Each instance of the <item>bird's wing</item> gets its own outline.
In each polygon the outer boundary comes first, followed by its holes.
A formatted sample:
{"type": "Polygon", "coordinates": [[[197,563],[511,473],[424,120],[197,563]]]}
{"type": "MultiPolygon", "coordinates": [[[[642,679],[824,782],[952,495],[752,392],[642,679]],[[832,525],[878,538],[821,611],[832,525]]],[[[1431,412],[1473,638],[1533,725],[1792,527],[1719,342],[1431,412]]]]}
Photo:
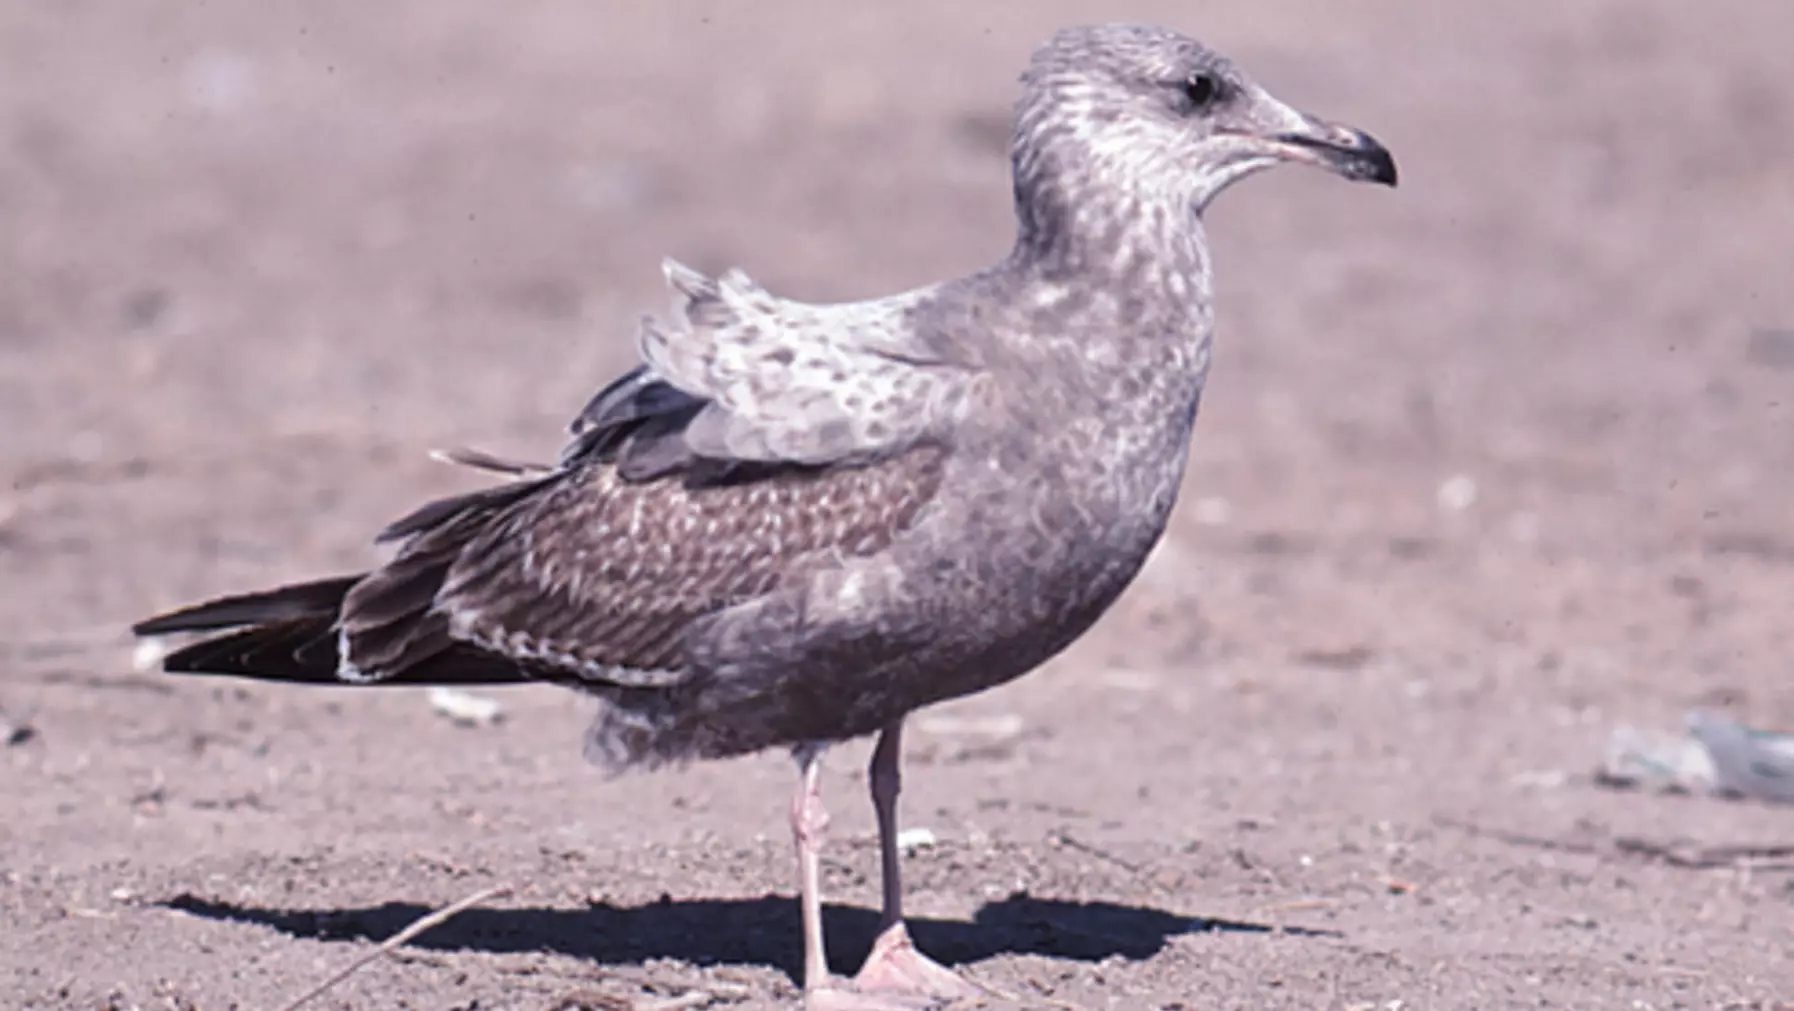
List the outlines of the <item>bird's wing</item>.
{"type": "Polygon", "coordinates": [[[666,684],[684,675],[684,633],[697,620],[773,590],[817,560],[865,555],[881,550],[915,518],[937,489],[946,450],[933,436],[945,430],[971,373],[906,325],[920,295],[838,306],[811,306],[775,298],[738,271],[714,280],[670,261],[665,269],[677,309],[672,324],[643,323],[641,365],[596,394],[575,420],[557,471],[516,496],[498,489],[427,505],[381,534],[405,542],[394,560],[349,591],[342,614],[345,672],[401,670],[457,643],[468,643],[555,675],[634,685],[666,684]]]}
{"type": "Polygon", "coordinates": [[[180,627],[241,630],[190,648],[191,662],[251,675],[413,683],[506,675],[643,687],[672,685],[687,675],[683,642],[693,622],[771,591],[820,563],[878,552],[913,522],[938,489],[947,450],[939,438],[970,376],[904,327],[913,299],[823,307],[780,301],[735,271],[715,281],[670,264],[668,280],[680,299],[675,325],[646,325],[641,344],[646,363],[597,393],[571,426],[573,438],[556,467],[544,471],[465,450],[445,455],[450,460],[511,473],[520,480],[427,504],[389,526],[378,539],[400,543],[390,563],[334,590],[341,604],[323,607],[306,594],[303,622],[288,613],[297,605],[280,591],[215,602],[175,615],[180,627]]]}
{"type": "Polygon", "coordinates": [[[612,420],[636,424],[645,413],[668,417],[676,438],[663,431],[639,442],[671,442],[649,457],[647,471],[683,456],[740,463],[789,463],[815,465],[872,459],[902,449],[948,428],[965,390],[969,370],[953,359],[954,350],[910,325],[926,291],[866,302],[821,306],[776,298],[737,269],[713,279],[669,260],[664,271],[676,298],[671,321],[644,320],[639,344],[645,365],[596,396],[573,426],[576,446],[612,420]]]}
{"type": "Polygon", "coordinates": [[[678,472],[633,482],[611,463],[583,462],[506,501],[481,499],[481,493],[426,507],[393,527],[406,540],[393,560],[349,589],[339,620],[342,669],[348,679],[385,680],[464,644],[506,658],[541,677],[645,687],[674,685],[685,676],[684,635],[694,621],[775,590],[817,562],[878,552],[913,521],[938,488],[945,451],[934,445],[922,445],[868,465],[831,468],[785,466],[721,481],[693,481],[678,472]]]}

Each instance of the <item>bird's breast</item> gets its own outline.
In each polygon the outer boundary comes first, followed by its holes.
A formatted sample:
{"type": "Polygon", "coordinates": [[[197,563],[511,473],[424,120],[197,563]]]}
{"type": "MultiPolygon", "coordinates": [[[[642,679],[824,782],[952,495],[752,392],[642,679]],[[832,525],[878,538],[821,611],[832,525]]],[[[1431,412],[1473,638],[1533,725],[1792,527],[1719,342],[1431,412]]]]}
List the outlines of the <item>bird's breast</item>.
{"type": "Polygon", "coordinates": [[[1059,417],[1009,434],[957,459],[943,484],[942,505],[926,529],[917,530],[919,550],[936,555],[932,568],[948,573],[957,595],[970,599],[1007,599],[1020,624],[1052,623],[1074,613],[1106,607],[1132,579],[1166,527],[1184,471],[1195,399],[1193,393],[1187,406],[1176,404],[1154,413],[1122,416],[1085,413],[1059,417]]]}

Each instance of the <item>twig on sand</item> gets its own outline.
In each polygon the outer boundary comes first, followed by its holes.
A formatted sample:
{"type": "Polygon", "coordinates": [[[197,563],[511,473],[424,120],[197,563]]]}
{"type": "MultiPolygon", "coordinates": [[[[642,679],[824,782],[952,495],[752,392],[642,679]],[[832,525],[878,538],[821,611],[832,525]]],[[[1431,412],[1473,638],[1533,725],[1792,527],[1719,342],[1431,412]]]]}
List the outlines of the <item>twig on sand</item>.
{"type": "Polygon", "coordinates": [[[1048,843],[1066,847],[1099,858],[1115,865],[1133,874],[1140,874],[1144,869],[1141,864],[1127,860],[1099,846],[1085,842],[1071,835],[1068,830],[1062,828],[1054,831],[1048,837],[1048,843]]]}
{"type": "Polygon", "coordinates": [[[635,1011],[688,1011],[709,1006],[717,1000],[716,995],[706,990],[694,990],[680,996],[658,1000],[651,1003],[635,1005],[635,1011]]]}
{"type": "MultiPolygon", "coordinates": [[[[748,995],[748,988],[735,984],[712,985],[707,989],[693,989],[676,996],[643,1001],[597,991],[578,991],[564,996],[550,1006],[549,1011],[694,1011],[719,1002],[736,1000],[748,995]]],[[[649,989],[657,985],[644,980],[631,980],[621,974],[610,974],[619,979],[628,980],[645,989],[649,989]]]]}
{"type": "Polygon", "coordinates": [[[1602,846],[1593,842],[1558,839],[1484,827],[1480,825],[1447,817],[1438,817],[1434,819],[1435,825],[1463,832],[1473,837],[1489,839],[1510,845],[1535,849],[1581,855],[1602,856],[1602,846]]]}
{"type": "Polygon", "coordinates": [[[282,1007],[280,1011],[295,1011],[339,984],[370,963],[388,954],[424,932],[473,907],[491,899],[509,895],[513,889],[508,885],[497,885],[479,891],[419,918],[391,937],[379,944],[374,950],[359,958],[319,985],[282,1007]]]}
{"type": "Polygon", "coordinates": [[[1614,840],[1615,848],[1621,852],[1660,860],[1672,867],[1696,869],[1734,868],[1760,870],[1775,870],[1794,869],[1794,845],[1786,844],[1751,845],[1704,845],[1677,843],[1661,843],[1634,837],[1619,837],[1614,840]]]}
{"type": "Polygon", "coordinates": [[[1706,845],[1684,841],[1661,842],[1632,836],[1616,836],[1604,843],[1560,840],[1490,829],[1464,822],[1443,818],[1435,820],[1440,825],[1513,845],[1598,857],[1617,856],[1659,860],[1668,866],[1689,869],[1794,870],[1794,844],[1742,844],[1706,845]]]}

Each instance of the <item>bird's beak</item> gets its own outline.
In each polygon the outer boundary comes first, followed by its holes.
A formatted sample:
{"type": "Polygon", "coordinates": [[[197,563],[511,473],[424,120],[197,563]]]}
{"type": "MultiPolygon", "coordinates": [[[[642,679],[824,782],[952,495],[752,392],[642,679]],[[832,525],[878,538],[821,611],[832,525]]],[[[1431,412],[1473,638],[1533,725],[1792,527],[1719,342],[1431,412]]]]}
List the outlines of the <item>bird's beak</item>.
{"type": "Polygon", "coordinates": [[[1392,154],[1386,147],[1365,132],[1342,125],[1303,117],[1296,127],[1270,135],[1268,139],[1282,158],[1314,164],[1351,180],[1375,182],[1393,187],[1397,184],[1398,174],[1392,154]]]}
{"type": "Polygon", "coordinates": [[[1232,135],[1234,142],[1260,158],[1316,165],[1351,180],[1397,185],[1397,170],[1392,155],[1381,143],[1362,131],[1308,115],[1284,103],[1260,89],[1254,89],[1232,125],[1222,127],[1218,132],[1232,135]]]}

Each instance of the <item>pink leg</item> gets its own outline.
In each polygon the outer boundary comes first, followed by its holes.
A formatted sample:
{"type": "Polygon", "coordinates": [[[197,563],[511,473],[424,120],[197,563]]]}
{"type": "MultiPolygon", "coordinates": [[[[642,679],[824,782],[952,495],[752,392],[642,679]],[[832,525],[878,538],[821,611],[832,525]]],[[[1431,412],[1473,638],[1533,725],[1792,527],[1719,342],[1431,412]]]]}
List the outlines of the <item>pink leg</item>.
{"type": "Polygon", "coordinates": [[[873,995],[843,986],[829,974],[822,926],[820,884],[820,848],[829,819],[820,796],[821,746],[805,746],[798,749],[797,756],[800,767],[800,783],[792,805],[791,822],[799,862],[800,906],[803,932],[805,1011],[923,1011],[935,1005],[933,1001],[912,999],[906,995],[873,995]]]}
{"type": "Polygon", "coordinates": [[[828,817],[820,796],[821,747],[805,746],[799,749],[800,783],[791,810],[791,824],[799,862],[800,905],[804,945],[804,974],[806,990],[827,981],[829,974],[822,930],[819,860],[821,843],[828,824],[828,817]]]}
{"type": "Polygon", "coordinates": [[[883,898],[879,937],[854,983],[863,991],[894,991],[946,999],[984,996],[983,991],[921,953],[911,941],[903,918],[900,855],[898,844],[897,802],[901,787],[900,757],[902,718],[886,725],[876,746],[868,770],[869,783],[879,832],[883,885],[883,898]]]}

